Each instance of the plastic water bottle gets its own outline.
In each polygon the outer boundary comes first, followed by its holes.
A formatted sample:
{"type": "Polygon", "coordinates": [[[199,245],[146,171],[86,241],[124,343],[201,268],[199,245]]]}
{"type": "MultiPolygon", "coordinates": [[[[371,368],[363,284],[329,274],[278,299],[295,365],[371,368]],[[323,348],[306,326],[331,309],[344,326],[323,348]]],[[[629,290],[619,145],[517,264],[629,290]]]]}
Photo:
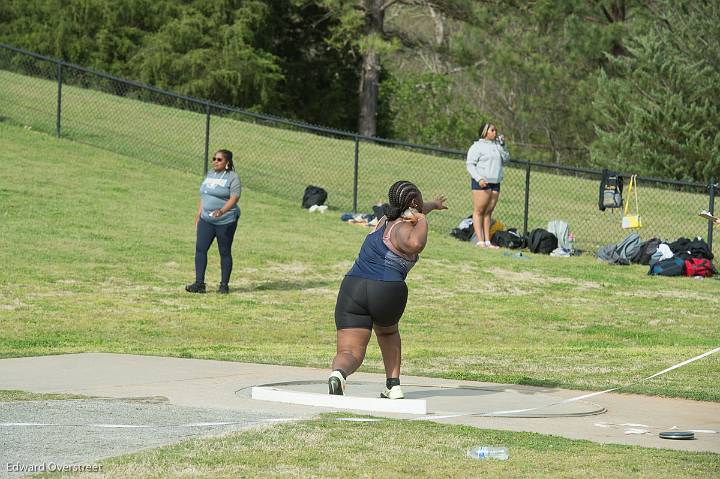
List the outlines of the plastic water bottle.
{"type": "Polygon", "coordinates": [[[468,456],[477,459],[487,459],[508,460],[509,456],[507,447],[499,447],[479,446],[469,450],[467,453],[468,456]]]}
{"type": "Polygon", "coordinates": [[[574,253],[575,249],[574,247],[575,239],[574,235],[571,231],[568,236],[569,249],[570,249],[571,254],[574,253]]]}

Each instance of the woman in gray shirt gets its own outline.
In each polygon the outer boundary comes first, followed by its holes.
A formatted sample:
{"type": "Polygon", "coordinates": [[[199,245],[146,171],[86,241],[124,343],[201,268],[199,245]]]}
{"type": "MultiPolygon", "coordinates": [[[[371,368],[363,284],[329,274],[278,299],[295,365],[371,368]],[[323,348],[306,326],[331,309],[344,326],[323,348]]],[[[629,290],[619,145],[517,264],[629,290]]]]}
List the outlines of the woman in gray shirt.
{"type": "Polygon", "coordinates": [[[488,248],[498,248],[490,243],[490,236],[491,216],[499,197],[500,187],[503,177],[503,164],[509,160],[509,154],[505,146],[504,136],[498,136],[495,125],[485,123],[480,130],[480,138],[468,150],[466,162],[466,168],[472,178],[471,183],[473,203],[473,226],[477,240],[477,246],[488,248]]]}
{"type": "Polygon", "coordinates": [[[241,186],[239,178],[234,169],[232,152],[228,150],[219,150],[213,155],[212,170],[208,172],[200,187],[200,200],[197,214],[195,219],[197,234],[195,258],[195,282],[186,286],[186,291],[193,293],[205,293],[206,288],[204,280],[207,263],[207,252],[216,237],[221,260],[221,281],[217,292],[223,294],[229,294],[228,285],[233,263],[231,253],[231,249],[240,214],[240,209],[237,204],[241,193],[241,186]]]}

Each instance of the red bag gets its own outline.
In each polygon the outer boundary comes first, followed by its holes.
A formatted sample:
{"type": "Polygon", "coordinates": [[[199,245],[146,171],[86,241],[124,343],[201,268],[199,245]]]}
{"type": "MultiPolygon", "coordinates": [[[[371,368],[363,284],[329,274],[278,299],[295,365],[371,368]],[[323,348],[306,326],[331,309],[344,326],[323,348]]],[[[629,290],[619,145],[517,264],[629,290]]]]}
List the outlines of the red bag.
{"type": "Polygon", "coordinates": [[[714,267],[711,261],[707,259],[697,258],[690,258],[685,260],[685,275],[690,276],[697,276],[710,277],[716,272],[714,267]]]}

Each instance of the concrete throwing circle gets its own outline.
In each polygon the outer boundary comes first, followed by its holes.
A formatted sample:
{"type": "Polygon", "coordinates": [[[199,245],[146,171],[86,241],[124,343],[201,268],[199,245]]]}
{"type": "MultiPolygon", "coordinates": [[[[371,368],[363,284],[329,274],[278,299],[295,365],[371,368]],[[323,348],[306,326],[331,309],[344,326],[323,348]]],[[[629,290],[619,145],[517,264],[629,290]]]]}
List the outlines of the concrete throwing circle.
{"type": "MultiPolygon", "coordinates": [[[[435,385],[401,384],[406,400],[422,400],[427,401],[427,414],[455,414],[471,416],[532,418],[577,417],[597,415],[607,412],[604,407],[588,401],[580,400],[569,402],[562,402],[566,399],[552,394],[552,390],[544,390],[535,387],[513,386],[490,386],[484,387],[464,385],[435,385]],[[521,413],[511,411],[532,409],[521,413]]],[[[251,397],[253,387],[260,388],[271,388],[280,392],[305,393],[309,397],[321,395],[327,396],[327,381],[305,380],[270,383],[252,386],[237,390],[236,394],[251,397]]],[[[346,397],[376,399],[384,388],[382,383],[349,380],[347,384],[346,397]]]]}
{"type": "Polygon", "coordinates": [[[294,419],[295,415],[272,412],[202,408],[176,405],[168,402],[140,399],[109,399],[85,399],[0,402],[0,478],[5,477],[5,464],[87,464],[106,458],[176,443],[190,439],[222,434],[294,419]]]}

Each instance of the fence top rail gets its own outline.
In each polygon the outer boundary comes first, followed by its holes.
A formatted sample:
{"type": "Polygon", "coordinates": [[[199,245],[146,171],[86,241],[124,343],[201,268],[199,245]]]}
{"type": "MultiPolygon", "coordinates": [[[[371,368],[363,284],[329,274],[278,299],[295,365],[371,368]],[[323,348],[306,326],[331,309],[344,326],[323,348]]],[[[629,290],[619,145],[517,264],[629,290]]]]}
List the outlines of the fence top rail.
{"type": "MultiPolygon", "coordinates": [[[[462,150],[415,144],[402,141],[362,135],[338,129],[323,127],[300,121],[254,112],[223,104],[176,93],[139,82],[118,77],[114,75],[47,56],[0,42],[1,48],[80,71],[156,93],[183,100],[203,106],[240,114],[252,118],[296,127],[315,132],[334,135],[358,141],[365,141],[409,148],[430,152],[446,154],[455,156],[464,157],[466,152],[462,150]]],[[[509,164],[513,164],[561,170],[574,173],[582,173],[596,175],[602,175],[602,169],[596,169],[511,159],[509,164]]],[[[708,184],[651,177],[638,176],[638,180],[677,186],[701,187],[709,187],[708,184]]],[[[628,177],[632,175],[625,173],[618,173],[618,175],[628,177]]]]}
{"type": "MultiPolygon", "coordinates": [[[[603,173],[603,169],[595,169],[579,167],[575,167],[559,164],[552,164],[536,162],[528,162],[516,160],[516,162],[525,164],[529,163],[530,165],[549,169],[555,169],[572,172],[592,174],[601,176],[603,173]]],[[[649,176],[642,176],[638,175],[637,178],[640,181],[644,181],[664,184],[678,186],[684,186],[704,188],[709,187],[709,184],[703,183],[668,179],[649,176]]],[[[630,173],[613,171],[613,174],[624,177],[629,177],[633,175],[630,173]]]]}

